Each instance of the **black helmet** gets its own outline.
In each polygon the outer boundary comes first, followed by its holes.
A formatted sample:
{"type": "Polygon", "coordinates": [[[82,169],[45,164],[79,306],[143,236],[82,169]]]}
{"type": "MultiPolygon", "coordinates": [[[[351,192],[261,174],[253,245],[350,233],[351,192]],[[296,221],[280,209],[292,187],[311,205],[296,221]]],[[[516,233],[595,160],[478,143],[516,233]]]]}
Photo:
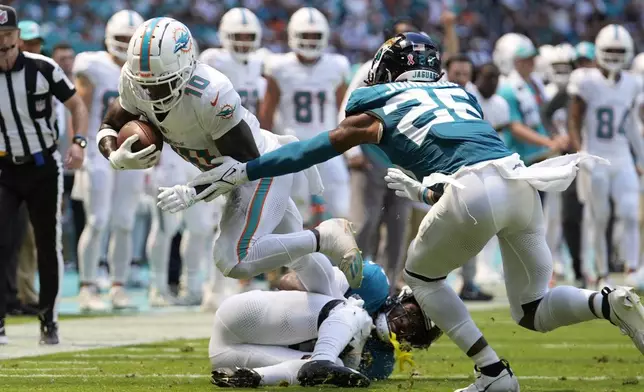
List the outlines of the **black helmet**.
{"type": "Polygon", "coordinates": [[[390,333],[395,333],[397,340],[414,348],[419,348],[426,349],[442,335],[442,331],[425,315],[417,301],[411,292],[402,292],[400,296],[389,297],[374,319],[375,328],[373,334],[385,343],[389,342],[390,333]]]}
{"type": "Polygon", "coordinates": [[[383,44],[375,55],[366,83],[370,85],[386,83],[397,81],[426,81],[433,82],[439,80],[442,76],[442,72],[439,46],[429,36],[424,33],[407,32],[390,39],[383,44]]]}

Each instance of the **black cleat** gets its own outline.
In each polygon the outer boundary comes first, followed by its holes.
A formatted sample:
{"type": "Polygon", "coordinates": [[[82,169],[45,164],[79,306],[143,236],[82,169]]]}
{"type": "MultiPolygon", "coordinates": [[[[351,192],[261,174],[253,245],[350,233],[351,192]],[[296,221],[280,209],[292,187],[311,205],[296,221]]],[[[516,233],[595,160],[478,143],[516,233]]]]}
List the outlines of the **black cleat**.
{"type": "Polygon", "coordinates": [[[219,368],[212,371],[211,378],[211,383],[219,387],[256,388],[260,386],[262,378],[255,370],[248,368],[236,368],[235,370],[228,368],[219,368]]]}
{"type": "Polygon", "coordinates": [[[314,360],[306,363],[302,366],[298,373],[297,379],[301,386],[332,385],[339,387],[367,387],[371,384],[369,378],[357,371],[347,367],[336,365],[333,361],[319,360],[314,360]]]}
{"type": "Polygon", "coordinates": [[[54,322],[41,322],[41,326],[40,329],[41,331],[40,344],[47,345],[54,345],[59,343],[58,332],[58,325],[54,322]]]}

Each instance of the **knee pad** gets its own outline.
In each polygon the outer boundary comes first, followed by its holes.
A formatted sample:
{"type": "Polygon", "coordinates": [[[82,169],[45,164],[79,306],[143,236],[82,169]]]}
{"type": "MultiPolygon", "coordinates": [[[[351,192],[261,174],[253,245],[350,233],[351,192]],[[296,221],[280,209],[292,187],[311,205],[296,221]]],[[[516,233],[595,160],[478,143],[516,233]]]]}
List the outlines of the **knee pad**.
{"type": "Polygon", "coordinates": [[[536,313],[537,309],[543,298],[539,298],[541,299],[525,304],[521,305],[523,311],[523,315],[518,321],[513,312],[513,318],[518,325],[529,330],[540,332],[546,332],[544,331],[538,331],[535,326],[535,321],[536,313]]]}

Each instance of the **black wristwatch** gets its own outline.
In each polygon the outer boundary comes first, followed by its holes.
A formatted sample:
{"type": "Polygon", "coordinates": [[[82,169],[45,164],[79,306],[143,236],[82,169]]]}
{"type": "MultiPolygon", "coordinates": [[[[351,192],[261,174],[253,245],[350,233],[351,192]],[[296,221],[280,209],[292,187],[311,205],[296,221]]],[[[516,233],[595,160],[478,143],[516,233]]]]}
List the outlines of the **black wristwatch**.
{"type": "Polygon", "coordinates": [[[87,145],[87,139],[84,137],[80,135],[77,135],[73,137],[72,141],[73,143],[78,145],[82,148],[85,149],[87,145]]]}

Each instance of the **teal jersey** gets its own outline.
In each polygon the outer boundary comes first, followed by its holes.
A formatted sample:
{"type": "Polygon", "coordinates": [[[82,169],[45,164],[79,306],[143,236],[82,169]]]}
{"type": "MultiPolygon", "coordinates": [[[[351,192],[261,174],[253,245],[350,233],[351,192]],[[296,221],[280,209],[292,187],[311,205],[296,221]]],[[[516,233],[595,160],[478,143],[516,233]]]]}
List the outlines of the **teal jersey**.
{"type": "MultiPolygon", "coordinates": [[[[523,123],[538,133],[543,136],[548,137],[547,131],[541,121],[538,106],[532,107],[533,112],[526,113],[522,111],[520,103],[512,86],[505,84],[498,89],[497,93],[508,102],[510,110],[510,121],[523,123]],[[528,120],[538,118],[538,122],[532,123],[528,120]]],[[[509,149],[518,153],[523,161],[530,165],[536,159],[542,156],[548,150],[546,147],[528,143],[515,138],[509,128],[504,128],[504,135],[505,141],[509,149]]],[[[528,84],[529,90],[536,96],[534,89],[528,84]]]]}
{"type": "Polygon", "coordinates": [[[445,82],[396,82],[359,88],[351,94],[346,107],[347,116],[364,113],[377,117],[383,123],[383,133],[377,146],[393,164],[413,173],[419,181],[433,173],[453,174],[461,167],[484,161],[502,158],[512,154],[489,123],[484,121],[482,111],[475,97],[470,94],[456,84],[445,82]]]}

